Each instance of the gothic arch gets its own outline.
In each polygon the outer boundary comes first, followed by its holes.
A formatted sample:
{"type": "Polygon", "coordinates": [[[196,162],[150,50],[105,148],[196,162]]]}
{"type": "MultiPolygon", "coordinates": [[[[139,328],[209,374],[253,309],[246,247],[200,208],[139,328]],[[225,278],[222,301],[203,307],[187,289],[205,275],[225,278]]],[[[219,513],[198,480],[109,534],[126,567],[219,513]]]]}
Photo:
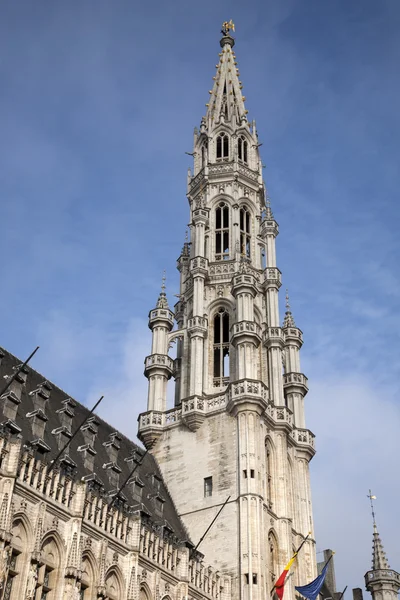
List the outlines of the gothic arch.
{"type": "Polygon", "coordinates": [[[266,481],[266,496],[269,508],[273,508],[275,497],[275,448],[271,439],[268,435],[265,439],[265,459],[266,481]]]}
{"type": "Polygon", "coordinates": [[[12,593],[15,598],[23,597],[25,581],[28,575],[29,561],[29,555],[33,541],[33,533],[31,525],[26,515],[22,513],[15,513],[11,527],[12,535],[11,546],[9,558],[9,569],[6,580],[4,585],[6,597],[10,597],[12,593]]]}
{"type": "Polygon", "coordinates": [[[229,314],[230,318],[233,319],[235,315],[235,308],[233,302],[227,298],[221,298],[217,298],[210,303],[208,307],[208,311],[210,320],[210,323],[214,318],[220,308],[225,308],[229,314]]]}
{"type": "Polygon", "coordinates": [[[37,573],[37,588],[40,590],[39,597],[46,593],[46,600],[55,600],[58,591],[61,585],[62,579],[61,565],[63,564],[63,558],[65,549],[64,544],[58,532],[54,530],[51,530],[43,536],[41,543],[41,555],[37,573]]]}
{"type": "Polygon", "coordinates": [[[146,582],[141,582],[139,592],[139,600],[152,600],[152,595],[149,587],[146,582]]]}
{"type": "Polygon", "coordinates": [[[268,568],[270,577],[270,584],[274,585],[279,575],[279,566],[278,562],[279,552],[279,548],[278,539],[275,531],[272,527],[268,532],[267,545],[268,568]]]}
{"type": "Polygon", "coordinates": [[[81,590],[83,594],[83,600],[94,600],[96,597],[95,593],[96,587],[96,583],[99,579],[99,573],[96,560],[91,550],[85,550],[82,555],[81,564],[81,569],[82,573],[81,580],[81,590]]]}
{"type": "Polygon", "coordinates": [[[109,600],[119,600],[123,596],[124,590],[124,579],[121,570],[117,564],[111,565],[106,574],[105,579],[106,594],[109,600]]]}

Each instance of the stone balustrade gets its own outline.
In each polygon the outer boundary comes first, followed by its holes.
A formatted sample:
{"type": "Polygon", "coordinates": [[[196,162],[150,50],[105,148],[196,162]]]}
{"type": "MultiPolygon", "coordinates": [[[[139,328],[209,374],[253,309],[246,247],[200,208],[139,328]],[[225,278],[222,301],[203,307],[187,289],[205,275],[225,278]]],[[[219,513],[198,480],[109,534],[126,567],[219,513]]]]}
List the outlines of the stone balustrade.
{"type": "Polygon", "coordinates": [[[211,567],[204,565],[201,561],[194,559],[189,559],[189,584],[208,596],[217,600],[220,596],[221,592],[221,579],[219,573],[211,567]]]}
{"type": "Polygon", "coordinates": [[[281,273],[279,269],[271,267],[267,267],[264,271],[264,284],[268,285],[267,286],[267,287],[272,286],[281,287],[281,273]]]}
{"type": "Polygon", "coordinates": [[[305,429],[296,429],[298,428],[292,430],[292,436],[296,443],[302,445],[310,447],[314,449],[315,447],[315,437],[313,433],[309,430],[305,429]]]}
{"type": "Polygon", "coordinates": [[[151,369],[153,367],[166,367],[169,371],[173,372],[174,364],[174,360],[167,355],[157,354],[153,354],[145,357],[145,370],[151,369]]]}

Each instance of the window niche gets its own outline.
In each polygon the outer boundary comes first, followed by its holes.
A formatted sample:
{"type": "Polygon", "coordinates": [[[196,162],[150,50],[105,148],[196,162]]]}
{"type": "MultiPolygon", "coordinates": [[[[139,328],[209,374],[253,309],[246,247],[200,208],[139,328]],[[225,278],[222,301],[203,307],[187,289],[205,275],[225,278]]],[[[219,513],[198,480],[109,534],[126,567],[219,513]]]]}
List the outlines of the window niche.
{"type": "Polygon", "coordinates": [[[214,387],[220,387],[227,384],[229,381],[229,374],[230,370],[229,361],[229,353],[230,349],[229,340],[230,330],[229,314],[225,308],[221,308],[217,313],[214,318],[213,356],[214,370],[213,368],[214,387]]]}
{"type": "Polygon", "coordinates": [[[217,160],[225,160],[229,159],[229,138],[227,134],[223,132],[219,135],[218,136],[216,142],[216,156],[217,160]]]}
{"type": "Polygon", "coordinates": [[[245,206],[240,208],[240,251],[243,256],[250,258],[251,254],[251,219],[249,210],[245,206]]]}
{"type": "Polygon", "coordinates": [[[225,202],[221,202],[217,207],[215,213],[215,258],[217,261],[222,260],[229,260],[229,249],[230,239],[229,232],[229,207],[225,202]]]}
{"type": "Polygon", "coordinates": [[[238,139],[238,159],[243,162],[247,164],[248,162],[248,143],[244,136],[240,136],[238,139]]]}
{"type": "Polygon", "coordinates": [[[212,476],[204,478],[204,497],[210,497],[212,496],[213,488],[213,483],[212,476]]]}

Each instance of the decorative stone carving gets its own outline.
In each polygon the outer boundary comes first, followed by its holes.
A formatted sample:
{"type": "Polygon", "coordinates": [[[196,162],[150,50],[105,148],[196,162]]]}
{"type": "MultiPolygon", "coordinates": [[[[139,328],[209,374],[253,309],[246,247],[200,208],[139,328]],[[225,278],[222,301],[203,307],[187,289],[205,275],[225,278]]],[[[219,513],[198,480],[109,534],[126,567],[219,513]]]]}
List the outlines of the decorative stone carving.
{"type": "Polygon", "coordinates": [[[33,600],[35,596],[37,582],[38,578],[37,571],[37,565],[33,564],[31,564],[30,569],[28,576],[26,591],[25,599],[28,600],[33,600]]]}

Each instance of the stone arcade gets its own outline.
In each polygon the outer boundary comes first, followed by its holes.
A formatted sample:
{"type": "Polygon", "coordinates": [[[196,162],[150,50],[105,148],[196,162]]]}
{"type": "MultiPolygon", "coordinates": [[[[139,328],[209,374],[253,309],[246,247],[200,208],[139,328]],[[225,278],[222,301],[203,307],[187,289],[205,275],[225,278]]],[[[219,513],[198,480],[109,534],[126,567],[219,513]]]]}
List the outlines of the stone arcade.
{"type": "MultiPolygon", "coordinates": [[[[306,427],[303,405],[308,382],[299,365],[303,334],[295,324],[288,303],[282,324],[277,300],[282,278],[276,262],[275,240],[279,230],[265,192],[255,121],[248,122],[229,23],[225,23],[218,62],[206,114],[194,136],[194,170],[187,175],[191,234],[178,259],[181,292],[173,313],[169,307],[164,287],[148,319],[152,334],[152,352],[145,360],[145,375],[149,379],[147,409],[139,418],[139,435],[148,453],[96,416],[91,416],[72,440],[72,436],[89,411],[28,366],[22,370],[0,400],[0,600],[264,600],[271,597],[272,586],[295,548],[311,532],[285,590],[285,600],[295,600],[294,585],[311,581],[317,572],[308,463],[315,453],[314,436],[306,427]],[[228,503],[198,551],[194,547],[228,496],[228,503]],[[175,407],[167,409],[167,382],[175,379],[175,407]],[[71,443],[52,469],[51,462],[69,439],[71,443]],[[167,354],[172,343],[176,343],[177,356],[174,360],[167,354]],[[129,479],[120,496],[117,489],[129,479]]],[[[396,600],[400,576],[388,566],[375,525],[373,568],[366,575],[366,586],[376,600],[396,600]]],[[[11,377],[22,361],[1,349],[0,379],[11,377]]],[[[326,595],[337,598],[332,570],[326,595]]]]}

